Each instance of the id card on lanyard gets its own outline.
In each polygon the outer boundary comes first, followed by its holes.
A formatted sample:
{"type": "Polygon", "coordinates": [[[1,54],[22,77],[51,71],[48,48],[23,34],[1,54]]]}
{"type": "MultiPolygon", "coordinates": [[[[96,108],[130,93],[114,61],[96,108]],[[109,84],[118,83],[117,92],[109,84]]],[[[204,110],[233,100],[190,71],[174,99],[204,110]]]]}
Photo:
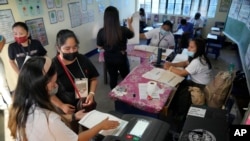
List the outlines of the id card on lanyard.
{"type": "MultiPolygon", "coordinates": [[[[83,97],[87,97],[88,95],[88,78],[80,78],[82,79],[76,78],[75,80],[75,84],[80,94],[81,98],[83,97]]],[[[78,96],[77,92],[75,92],[75,98],[78,99],[79,99],[79,94],[78,96]]]]}

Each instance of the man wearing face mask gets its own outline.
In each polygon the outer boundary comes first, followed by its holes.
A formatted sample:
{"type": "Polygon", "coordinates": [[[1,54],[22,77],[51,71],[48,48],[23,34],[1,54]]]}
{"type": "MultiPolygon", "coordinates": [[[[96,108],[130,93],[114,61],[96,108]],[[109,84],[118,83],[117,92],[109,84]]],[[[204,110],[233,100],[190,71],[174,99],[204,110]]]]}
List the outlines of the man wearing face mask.
{"type": "Polygon", "coordinates": [[[175,46],[175,42],[174,37],[172,33],[172,29],[173,23],[172,25],[171,21],[167,20],[168,21],[163,22],[163,24],[160,28],[156,28],[145,33],[141,33],[140,36],[141,39],[151,39],[149,46],[155,46],[165,48],[169,48],[173,49],[175,46]]]}
{"type": "Polygon", "coordinates": [[[24,62],[29,58],[35,56],[45,56],[47,52],[44,48],[40,42],[41,41],[30,39],[30,34],[28,30],[28,26],[25,23],[21,22],[16,22],[12,27],[13,32],[14,36],[15,42],[10,44],[8,49],[9,61],[11,66],[14,70],[15,72],[19,73],[19,71],[21,68],[24,62]],[[17,65],[16,63],[17,61],[17,65]]]}

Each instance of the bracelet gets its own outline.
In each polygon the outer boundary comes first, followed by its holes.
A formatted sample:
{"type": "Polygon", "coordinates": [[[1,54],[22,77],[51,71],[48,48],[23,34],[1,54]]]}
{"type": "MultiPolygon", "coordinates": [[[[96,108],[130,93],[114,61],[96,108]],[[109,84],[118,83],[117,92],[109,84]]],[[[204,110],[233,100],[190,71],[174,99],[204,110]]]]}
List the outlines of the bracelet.
{"type": "Polygon", "coordinates": [[[72,116],[72,121],[76,121],[75,113],[73,113],[72,116]]]}
{"type": "Polygon", "coordinates": [[[89,92],[90,95],[91,93],[94,97],[95,93],[91,91],[92,92],[89,92]]]}

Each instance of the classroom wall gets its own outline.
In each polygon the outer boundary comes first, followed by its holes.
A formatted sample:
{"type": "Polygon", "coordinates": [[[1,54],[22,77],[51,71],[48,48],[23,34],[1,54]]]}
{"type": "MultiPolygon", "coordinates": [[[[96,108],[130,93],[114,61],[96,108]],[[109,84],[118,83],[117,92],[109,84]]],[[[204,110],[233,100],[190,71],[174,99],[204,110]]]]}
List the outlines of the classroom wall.
{"type": "MultiPolygon", "coordinates": [[[[48,9],[47,5],[45,0],[41,0],[43,8],[43,15],[39,16],[27,16],[23,17],[19,12],[17,6],[17,0],[8,0],[8,4],[0,5],[0,10],[7,9],[11,9],[14,17],[15,22],[19,21],[23,21],[42,17],[44,21],[45,26],[49,44],[44,47],[48,52],[48,57],[54,57],[56,53],[55,45],[56,35],[59,30],[64,29],[69,29],[74,31],[80,41],[80,45],[79,52],[84,54],[93,50],[96,48],[96,36],[98,31],[103,25],[103,12],[99,12],[99,8],[100,4],[105,8],[111,4],[117,7],[120,12],[120,20],[125,19],[131,16],[136,10],[136,1],[132,0],[127,0],[123,1],[119,0],[85,0],[88,1],[92,1],[92,4],[87,4],[87,10],[94,10],[94,21],[79,26],[74,28],[71,28],[70,18],[69,14],[68,3],[75,2],[81,2],[81,0],[62,0],[62,7],[58,8],[48,9]],[[50,24],[48,12],[48,11],[52,10],[63,10],[64,14],[64,22],[58,22],[54,24],[50,24]]],[[[5,65],[6,75],[9,86],[11,90],[15,89],[17,79],[17,75],[10,66],[8,60],[8,42],[4,48],[0,55],[5,65]]],[[[0,33],[1,35],[1,30],[0,33]]]]}

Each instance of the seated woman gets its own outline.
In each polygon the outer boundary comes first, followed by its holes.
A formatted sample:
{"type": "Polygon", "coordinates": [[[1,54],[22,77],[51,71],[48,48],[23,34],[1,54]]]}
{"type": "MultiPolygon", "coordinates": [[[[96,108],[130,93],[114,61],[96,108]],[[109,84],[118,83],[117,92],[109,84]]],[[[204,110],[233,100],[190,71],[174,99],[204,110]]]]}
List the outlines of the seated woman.
{"type": "Polygon", "coordinates": [[[66,123],[73,120],[77,120],[81,119],[84,115],[83,110],[71,115],[65,115],[62,117],[58,114],[56,112],[50,100],[50,96],[55,95],[57,92],[58,86],[56,82],[57,78],[56,68],[54,63],[47,57],[32,57],[24,64],[20,72],[18,79],[17,85],[14,96],[13,104],[10,110],[9,116],[8,127],[11,131],[11,135],[15,140],[24,141],[49,141],[53,140],[58,141],[88,141],[102,130],[107,130],[112,129],[117,127],[119,123],[117,121],[113,121],[106,119],[101,122],[92,128],[86,131],[82,132],[78,135],[74,133],[71,129],[67,127],[66,123]]]}
{"type": "Polygon", "coordinates": [[[193,38],[193,24],[186,21],[186,19],[181,19],[181,22],[177,29],[177,31],[181,29],[183,30],[183,31],[182,35],[178,38],[176,39],[178,43],[178,48],[186,48],[188,47],[188,43],[191,38],[193,38]]]}
{"type": "Polygon", "coordinates": [[[166,20],[168,21],[163,22],[163,24],[160,28],[156,28],[149,31],[145,33],[141,33],[140,36],[141,39],[151,39],[150,44],[148,45],[153,46],[165,48],[172,48],[172,50],[175,46],[175,41],[174,37],[172,33],[172,29],[173,25],[171,22],[171,21],[166,20]]]}
{"type": "Polygon", "coordinates": [[[173,63],[167,62],[164,65],[164,69],[168,70],[183,77],[190,76],[190,80],[184,80],[180,85],[177,90],[172,102],[171,101],[170,109],[173,109],[173,113],[174,112],[179,116],[185,116],[191,104],[191,96],[188,90],[189,85],[190,86],[195,86],[201,88],[199,89],[204,89],[205,85],[209,83],[211,78],[211,70],[212,66],[210,62],[205,53],[205,42],[203,39],[197,38],[196,39],[192,39],[189,43],[188,52],[189,60],[187,61],[177,63],[173,63]],[[180,69],[176,67],[183,67],[186,69],[180,69]]]}

